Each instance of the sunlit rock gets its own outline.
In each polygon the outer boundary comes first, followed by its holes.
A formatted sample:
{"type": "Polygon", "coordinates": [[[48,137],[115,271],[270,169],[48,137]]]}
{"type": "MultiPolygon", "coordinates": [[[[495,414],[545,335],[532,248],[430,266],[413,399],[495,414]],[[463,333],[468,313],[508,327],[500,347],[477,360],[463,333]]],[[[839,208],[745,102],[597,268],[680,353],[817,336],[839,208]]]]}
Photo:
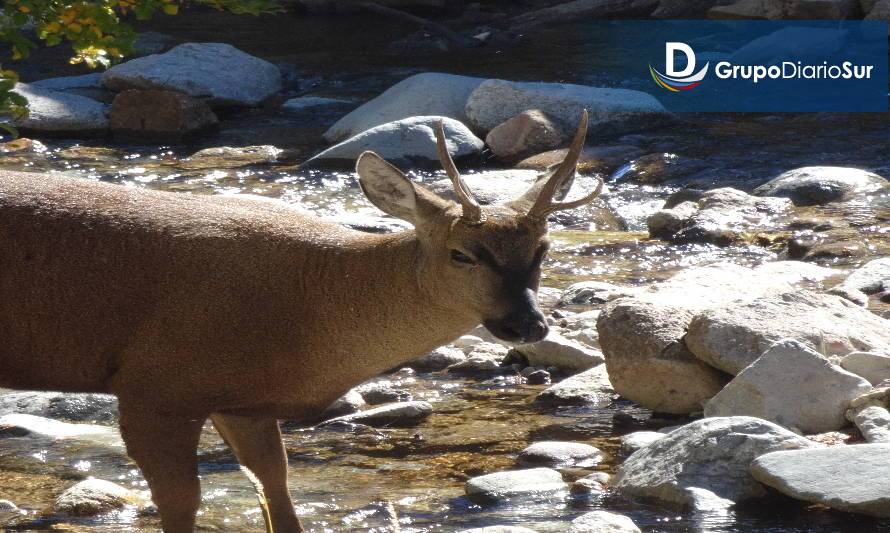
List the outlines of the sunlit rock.
{"type": "Polygon", "coordinates": [[[515,498],[546,499],[551,499],[555,497],[562,497],[569,487],[563,480],[562,475],[558,472],[549,468],[531,468],[533,469],[499,472],[471,478],[466,484],[465,489],[467,497],[472,501],[478,503],[493,503],[507,501],[515,498]]]}
{"type": "Polygon", "coordinates": [[[534,443],[520,452],[517,461],[520,466],[528,467],[543,466],[554,468],[565,468],[569,467],[588,468],[595,466],[604,459],[604,454],[595,447],[584,443],[553,441],[544,441],[534,443]]]}

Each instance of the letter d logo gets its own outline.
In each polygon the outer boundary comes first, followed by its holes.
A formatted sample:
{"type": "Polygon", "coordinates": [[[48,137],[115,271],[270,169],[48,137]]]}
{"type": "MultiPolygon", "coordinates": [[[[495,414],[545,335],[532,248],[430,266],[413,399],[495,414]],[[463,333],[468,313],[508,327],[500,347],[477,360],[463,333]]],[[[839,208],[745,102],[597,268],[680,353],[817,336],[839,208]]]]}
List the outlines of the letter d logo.
{"type": "Polygon", "coordinates": [[[661,73],[649,65],[650,74],[658,85],[672,92],[688,91],[699,85],[706,74],[709,66],[709,62],[698,72],[693,74],[696,64],[695,53],[688,44],[680,42],[665,42],[665,68],[666,74],[661,73]],[[681,71],[675,70],[675,59],[678,52],[685,55],[687,62],[685,68],[681,71]]]}
{"type": "Polygon", "coordinates": [[[693,73],[696,61],[694,52],[688,44],[679,42],[667,42],[665,45],[665,73],[671,77],[686,77],[693,73]],[[681,52],[686,55],[687,61],[686,67],[681,71],[676,71],[674,62],[677,52],[681,52]]]}

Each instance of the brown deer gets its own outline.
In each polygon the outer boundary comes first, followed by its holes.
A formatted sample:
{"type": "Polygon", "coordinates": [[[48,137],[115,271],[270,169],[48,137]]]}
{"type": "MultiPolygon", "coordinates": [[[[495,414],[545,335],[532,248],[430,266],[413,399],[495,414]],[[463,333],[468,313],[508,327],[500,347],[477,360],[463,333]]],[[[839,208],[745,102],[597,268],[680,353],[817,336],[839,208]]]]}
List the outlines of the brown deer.
{"type": "Polygon", "coordinates": [[[283,204],[222,197],[185,195],[29,173],[0,172],[0,386],[22,389],[113,393],[119,398],[120,428],[128,452],[142,470],[167,533],[192,532],[200,497],[196,450],[202,426],[209,417],[257,485],[268,529],[279,533],[302,531],[287,489],[287,462],[277,420],[284,417],[309,423],[352,386],[451,341],[482,322],[497,338],[516,343],[539,341],[549,330],[535,300],[542,260],[548,248],[546,217],[556,210],[571,209],[592,201],[602,187],[575,201],[557,202],[553,197],[570,186],[587,131],[585,111],[566,159],[520,198],[504,205],[479,206],[449,156],[441,123],[436,133],[440,160],[453,183],[459,204],[432,194],[374,153],[366,152],[356,162],[361,188],[377,208],[411,223],[415,230],[385,235],[362,233],[320,220],[283,204]]]}

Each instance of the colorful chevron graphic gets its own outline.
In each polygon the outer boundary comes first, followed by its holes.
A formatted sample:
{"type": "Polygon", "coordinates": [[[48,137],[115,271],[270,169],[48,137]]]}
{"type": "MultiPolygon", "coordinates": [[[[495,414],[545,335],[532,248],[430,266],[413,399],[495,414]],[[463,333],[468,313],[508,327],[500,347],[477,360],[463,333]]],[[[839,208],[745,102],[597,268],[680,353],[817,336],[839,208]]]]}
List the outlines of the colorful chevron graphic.
{"type": "Polygon", "coordinates": [[[709,62],[697,73],[690,76],[681,78],[668,76],[655,69],[649,64],[650,73],[654,81],[660,86],[672,92],[688,91],[700,85],[707,72],[709,66],[709,62]]]}

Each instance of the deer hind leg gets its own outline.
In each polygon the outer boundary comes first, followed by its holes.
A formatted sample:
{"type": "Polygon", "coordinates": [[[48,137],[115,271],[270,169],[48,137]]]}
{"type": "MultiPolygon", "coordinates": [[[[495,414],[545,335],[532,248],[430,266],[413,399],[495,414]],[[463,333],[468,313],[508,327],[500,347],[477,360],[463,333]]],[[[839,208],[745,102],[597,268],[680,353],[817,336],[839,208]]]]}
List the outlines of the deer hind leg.
{"type": "Polygon", "coordinates": [[[257,489],[269,533],[300,533],[304,531],[294,510],[287,484],[287,456],[281,438],[278,422],[275,418],[259,418],[214,414],[210,416],[214,425],[235,454],[241,465],[251,473],[257,489]]]}
{"type": "Polygon", "coordinates": [[[199,479],[197,473],[197,447],[204,420],[175,417],[142,410],[129,410],[122,403],[120,428],[129,455],[139,466],[151,490],[153,500],[158,509],[164,533],[193,533],[196,513],[201,500],[199,479]]]}

